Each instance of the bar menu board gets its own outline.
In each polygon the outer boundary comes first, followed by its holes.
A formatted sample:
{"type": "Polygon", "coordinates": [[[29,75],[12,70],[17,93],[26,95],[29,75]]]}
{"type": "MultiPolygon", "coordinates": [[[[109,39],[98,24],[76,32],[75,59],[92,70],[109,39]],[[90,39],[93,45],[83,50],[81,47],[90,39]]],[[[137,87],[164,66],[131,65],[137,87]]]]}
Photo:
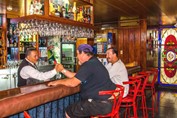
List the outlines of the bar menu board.
{"type": "Polygon", "coordinates": [[[95,42],[97,43],[97,54],[105,54],[107,49],[107,34],[96,34],[95,42]]]}

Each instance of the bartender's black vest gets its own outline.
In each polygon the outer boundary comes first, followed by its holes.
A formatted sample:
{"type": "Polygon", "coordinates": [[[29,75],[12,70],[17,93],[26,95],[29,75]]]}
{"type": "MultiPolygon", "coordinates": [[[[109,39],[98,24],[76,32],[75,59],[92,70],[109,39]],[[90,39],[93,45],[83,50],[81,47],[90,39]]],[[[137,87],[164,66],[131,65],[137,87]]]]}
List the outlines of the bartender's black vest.
{"type": "MultiPolygon", "coordinates": [[[[22,68],[26,66],[30,66],[36,69],[36,67],[30,63],[25,59],[21,62],[21,63],[18,69],[18,87],[27,85],[32,84],[38,83],[41,81],[31,78],[24,79],[20,76],[20,72],[22,68]]],[[[28,71],[30,71],[29,69],[28,71]]]]}

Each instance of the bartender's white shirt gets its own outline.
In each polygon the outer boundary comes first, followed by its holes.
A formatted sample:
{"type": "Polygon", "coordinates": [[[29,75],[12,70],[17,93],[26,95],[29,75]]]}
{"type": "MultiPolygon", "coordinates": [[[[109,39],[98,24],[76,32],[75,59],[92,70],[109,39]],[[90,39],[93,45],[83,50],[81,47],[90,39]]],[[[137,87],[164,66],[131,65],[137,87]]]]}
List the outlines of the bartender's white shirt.
{"type": "Polygon", "coordinates": [[[123,85],[123,82],[125,81],[129,81],[128,77],[128,73],[126,68],[123,62],[119,59],[117,62],[112,65],[113,64],[109,63],[105,66],[107,69],[109,73],[111,79],[113,83],[121,85],[125,86],[124,87],[125,91],[124,89],[124,96],[122,97],[126,97],[128,93],[129,89],[129,85],[123,85]]]}
{"type": "MultiPolygon", "coordinates": [[[[48,80],[56,75],[56,73],[57,73],[55,69],[54,69],[50,71],[45,72],[41,72],[34,68],[30,66],[25,66],[21,69],[20,74],[20,76],[25,79],[32,78],[39,80],[48,80]]],[[[34,64],[30,62],[30,61],[26,59],[27,61],[33,65],[34,65],[34,64]]]]}

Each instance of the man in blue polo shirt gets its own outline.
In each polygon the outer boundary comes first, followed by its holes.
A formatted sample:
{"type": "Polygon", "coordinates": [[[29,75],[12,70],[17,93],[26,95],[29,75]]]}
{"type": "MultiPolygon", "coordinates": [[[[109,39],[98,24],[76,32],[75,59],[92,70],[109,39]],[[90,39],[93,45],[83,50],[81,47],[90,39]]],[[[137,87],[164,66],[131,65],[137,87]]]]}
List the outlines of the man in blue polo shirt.
{"type": "Polygon", "coordinates": [[[110,90],[114,90],[117,86],[110,80],[108,71],[106,69],[102,63],[97,59],[98,58],[93,56],[93,49],[90,45],[86,44],[82,44],[78,47],[77,52],[77,57],[81,66],[77,73],[71,72],[65,69],[64,69],[62,65],[58,65],[58,70],[68,77],[68,78],[55,81],[49,83],[48,85],[51,86],[55,86],[59,84],[65,85],[71,87],[75,87],[79,85],[81,86],[80,94],[81,96],[81,101],[78,102],[71,105],[66,108],[66,117],[69,118],[81,118],[89,116],[92,116],[100,114],[106,114],[110,112],[111,112],[112,106],[112,102],[108,100],[111,96],[105,95],[106,96],[101,96],[99,95],[99,91],[110,90]]]}

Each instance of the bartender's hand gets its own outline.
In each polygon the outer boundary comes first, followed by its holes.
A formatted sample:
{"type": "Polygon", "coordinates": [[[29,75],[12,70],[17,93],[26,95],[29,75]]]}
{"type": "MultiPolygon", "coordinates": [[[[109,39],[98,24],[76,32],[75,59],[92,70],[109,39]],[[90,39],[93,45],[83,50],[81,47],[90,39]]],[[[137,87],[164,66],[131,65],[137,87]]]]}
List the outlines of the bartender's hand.
{"type": "Polygon", "coordinates": [[[61,72],[64,68],[62,64],[56,64],[55,68],[57,72],[61,72]]]}
{"type": "Polygon", "coordinates": [[[59,81],[53,81],[51,82],[50,82],[46,85],[49,86],[57,86],[59,83],[59,81]]]}

